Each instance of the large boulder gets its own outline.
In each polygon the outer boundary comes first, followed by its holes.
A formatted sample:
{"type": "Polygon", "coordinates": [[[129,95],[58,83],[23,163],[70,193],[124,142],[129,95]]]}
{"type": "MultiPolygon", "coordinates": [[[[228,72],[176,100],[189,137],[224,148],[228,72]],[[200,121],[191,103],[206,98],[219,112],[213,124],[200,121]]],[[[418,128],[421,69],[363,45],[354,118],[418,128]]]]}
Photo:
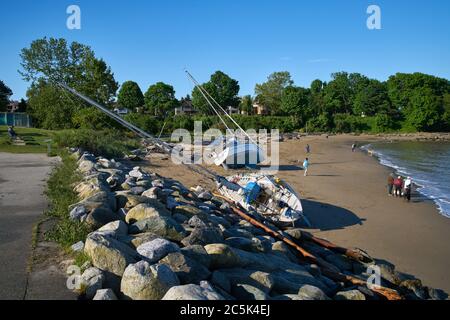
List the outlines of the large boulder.
{"type": "Polygon", "coordinates": [[[235,286],[239,284],[247,284],[257,288],[267,293],[271,291],[275,283],[273,277],[269,273],[256,270],[252,270],[237,268],[231,269],[222,269],[214,272],[214,274],[221,273],[229,280],[231,284],[235,286]]]}
{"type": "Polygon", "coordinates": [[[85,199],[94,195],[100,192],[109,192],[110,190],[109,186],[106,182],[106,179],[103,174],[99,174],[95,175],[89,176],[85,178],[74,187],[74,190],[78,195],[80,199],[85,199]]]}
{"type": "Polygon", "coordinates": [[[255,287],[247,284],[238,284],[234,286],[233,285],[231,292],[233,296],[240,300],[268,300],[269,298],[267,294],[263,291],[258,288],[255,287]]]}
{"type": "Polygon", "coordinates": [[[134,247],[136,248],[143,244],[147,242],[149,242],[157,238],[159,238],[159,236],[151,232],[143,232],[145,233],[141,233],[129,236],[130,238],[128,242],[134,247]]]}
{"type": "Polygon", "coordinates": [[[121,282],[121,291],[125,298],[136,300],[159,300],[164,297],[168,290],[172,287],[179,285],[179,281],[175,273],[167,266],[163,264],[150,265],[147,261],[140,261],[136,263],[129,265],[123,274],[121,282]]]}
{"type": "Polygon", "coordinates": [[[211,258],[211,269],[227,268],[231,268],[238,267],[242,266],[242,262],[239,256],[235,252],[232,248],[225,244],[215,243],[217,244],[209,244],[204,247],[208,254],[211,258]]]}
{"type": "Polygon", "coordinates": [[[126,236],[128,233],[128,227],[126,223],[120,220],[115,220],[117,221],[110,222],[106,224],[100,228],[96,231],[101,233],[108,234],[116,238],[118,238],[122,236],[126,236]]]}
{"type": "Polygon", "coordinates": [[[180,241],[186,236],[186,232],[184,228],[174,220],[172,218],[164,216],[157,216],[159,217],[149,218],[135,222],[133,225],[129,226],[129,233],[134,234],[146,232],[151,232],[156,234],[167,239],[175,241],[180,241]]]}
{"type": "Polygon", "coordinates": [[[100,269],[121,277],[126,267],[131,263],[135,263],[139,258],[138,253],[125,244],[113,238],[107,237],[97,233],[93,233],[87,237],[84,249],[84,251],[90,258],[94,266],[100,269]]]}
{"type": "Polygon", "coordinates": [[[195,215],[199,215],[201,217],[205,217],[207,216],[205,212],[202,210],[194,206],[190,205],[179,205],[174,208],[173,209],[173,214],[180,214],[184,215],[188,217],[191,217],[195,215]]]}
{"type": "Polygon", "coordinates": [[[121,217],[116,213],[111,210],[111,209],[103,207],[100,207],[95,209],[87,215],[85,222],[94,229],[99,228],[109,223],[117,220],[121,217]]]}
{"type": "Polygon", "coordinates": [[[162,299],[163,300],[224,300],[224,298],[218,293],[209,285],[204,285],[202,281],[201,285],[190,284],[173,287],[169,289],[162,299]]]}
{"type": "Polygon", "coordinates": [[[208,254],[204,247],[200,245],[191,245],[181,249],[181,252],[186,256],[194,260],[203,265],[207,268],[209,268],[211,264],[211,258],[208,254]]]}
{"type": "Polygon", "coordinates": [[[132,224],[138,221],[159,216],[170,216],[171,214],[165,207],[163,204],[156,200],[152,199],[148,199],[149,202],[142,203],[132,208],[126,215],[125,219],[127,223],[132,224]],[[151,204],[150,202],[151,200],[153,200],[151,204]]]}
{"type": "Polygon", "coordinates": [[[98,290],[102,289],[103,284],[105,280],[105,277],[100,269],[93,267],[89,267],[91,268],[86,269],[81,276],[82,281],[85,289],[84,292],[87,299],[92,299],[95,295],[97,291],[98,290]]]}
{"type": "Polygon", "coordinates": [[[154,239],[148,242],[144,243],[137,247],[137,252],[147,261],[151,264],[156,263],[170,253],[179,252],[180,250],[178,245],[165,239],[159,238],[154,239]]]}
{"type": "Polygon", "coordinates": [[[194,229],[189,236],[182,241],[183,245],[187,246],[197,244],[201,245],[205,245],[215,243],[220,243],[224,242],[223,237],[221,233],[217,228],[211,227],[199,227],[194,229]]]}
{"type": "Polygon", "coordinates": [[[297,257],[293,254],[289,246],[285,243],[281,241],[278,241],[272,244],[272,252],[284,258],[286,258],[295,263],[299,261],[298,260],[297,257]]]}
{"type": "Polygon", "coordinates": [[[304,300],[330,300],[329,298],[321,289],[314,286],[308,285],[303,285],[300,289],[298,293],[299,296],[304,300]]]}
{"type": "Polygon", "coordinates": [[[118,300],[113,290],[109,288],[107,289],[102,289],[98,290],[93,298],[93,300],[118,300]]]}
{"type": "Polygon", "coordinates": [[[159,262],[166,264],[177,274],[181,284],[198,283],[203,280],[207,279],[210,275],[209,271],[206,267],[192,259],[179,252],[170,253],[159,262]]]}
{"type": "Polygon", "coordinates": [[[354,289],[356,290],[352,290],[342,291],[338,292],[334,297],[335,300],[366,300],[365,295],[358,290],[354,289]]]}

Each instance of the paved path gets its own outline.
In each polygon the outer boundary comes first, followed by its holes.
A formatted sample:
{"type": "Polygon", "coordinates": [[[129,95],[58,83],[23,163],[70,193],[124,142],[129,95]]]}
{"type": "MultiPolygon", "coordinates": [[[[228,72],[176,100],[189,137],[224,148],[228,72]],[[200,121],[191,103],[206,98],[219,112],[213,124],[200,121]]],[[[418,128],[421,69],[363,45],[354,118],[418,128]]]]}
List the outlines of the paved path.
{"type": "Polygon", "coordinates": [[[16,154],[0,153],[0,300],[7,299],[24,299],[27,288],[27,265],[31,249],[32,227],[39,219],[45,209],[47,204],[43,193],[46,179],[51,167],[51,159],[42,154],[16,154]]]}

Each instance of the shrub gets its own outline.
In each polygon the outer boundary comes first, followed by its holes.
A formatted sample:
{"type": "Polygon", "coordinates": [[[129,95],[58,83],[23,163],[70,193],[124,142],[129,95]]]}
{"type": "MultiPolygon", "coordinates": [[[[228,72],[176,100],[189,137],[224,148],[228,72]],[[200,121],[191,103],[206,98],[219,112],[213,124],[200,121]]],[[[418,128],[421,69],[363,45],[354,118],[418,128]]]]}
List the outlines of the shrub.
{"type": "Polygon", "coordinates": [[[103,131],[84,129],[72,130],[64,130],[56,133],[54,139],[55,143],[60,147],[78,147],[95,154],[113,158],[116,157],[122,157],[129,150],[137,148],[139,144],[136,139],[129,138],[125,132],[108,130],[101,130],[103,131]]]}

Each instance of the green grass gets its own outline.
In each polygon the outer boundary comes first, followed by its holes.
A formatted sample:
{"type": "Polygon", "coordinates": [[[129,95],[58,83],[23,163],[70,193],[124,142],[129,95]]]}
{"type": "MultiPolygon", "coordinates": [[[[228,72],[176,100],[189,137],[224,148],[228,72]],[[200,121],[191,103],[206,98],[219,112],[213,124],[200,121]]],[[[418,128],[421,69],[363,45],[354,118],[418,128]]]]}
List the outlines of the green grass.
{"type": "Polygon", "coordinates": [[[46,139],[53,139],[54,135],[54,131],[40,129],[34,128],[21,128],[15,127],[14,129],[19,137],[25,141],[27,145],[21,146],[11,145],[11,140],[8,135],[7,131],[8,127],[6,126],[0,126],[0,152],[19,153],[47,153],[48,149],[46,139]]]}
{"type": "Polygon", "coordinates": [[[71,157],[68,152],[61,152],[62,161],[54,168],[47,183],[46,194],[50,203],[49,209],[45,214],[57,218],[58,220],[54,227],[45,235],[46,239],[59,243],[63,248],[67,248],[78,241],[85,240],[87,235],[91,230],[84,224],[69,219],[68,207],[73,204],[79,201],[77,194],[73,191],[73,185],[82,179],[80,175],[76,170],[77,165],[76,160],[71,157]]]}

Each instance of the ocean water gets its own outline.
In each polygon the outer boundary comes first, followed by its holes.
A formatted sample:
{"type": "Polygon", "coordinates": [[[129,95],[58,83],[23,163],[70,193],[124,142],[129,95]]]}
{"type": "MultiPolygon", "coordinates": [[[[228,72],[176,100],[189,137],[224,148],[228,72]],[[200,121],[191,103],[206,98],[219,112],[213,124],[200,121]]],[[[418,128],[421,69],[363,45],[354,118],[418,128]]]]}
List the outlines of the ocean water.
{"type": "Polygon", "coordinates": [[[414,183],[418,186],[417,191],[435,202],[441,214],[450,218],[450,142],[437,142],[401,141],[403,142],[381,143],[372,143],[361,148],[366,149],[371,149],[378,158],[381,164],[393,168],[397,172],[405,176],[411,176],[414,183]]]}

